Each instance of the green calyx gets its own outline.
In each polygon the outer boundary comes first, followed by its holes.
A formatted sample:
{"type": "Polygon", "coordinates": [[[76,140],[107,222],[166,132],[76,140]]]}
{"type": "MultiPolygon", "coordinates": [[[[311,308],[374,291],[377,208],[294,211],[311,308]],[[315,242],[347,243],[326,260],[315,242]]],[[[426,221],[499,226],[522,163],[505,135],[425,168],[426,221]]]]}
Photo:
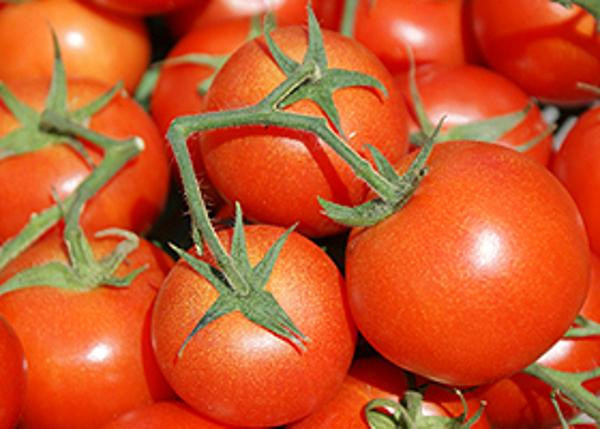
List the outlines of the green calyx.
{"type": "Polygon", "coordinates": [[[579,6],[587,11],[595,18],[596,22],[600,24],[600,2],[597,0],[551,0],[567,8],[571,8],[574,4],[575,5],[579,6]]]}
{"type": "Polygon", "coordinates": [[[468,419],[468,407],[463,395],[458,389],[454,389],[455,393],[459,396],[463,407],[463,411],[458,417],[432,416],[427,416],[423,415],[423,391],[407,390],[401,403],[387,399],[376,399],[369,402],[365,408],[365,415],[370,429],[470,429],[481,417],[483,413],[485,404],[482,403],[480,407],[474,415],[468,419]]]}

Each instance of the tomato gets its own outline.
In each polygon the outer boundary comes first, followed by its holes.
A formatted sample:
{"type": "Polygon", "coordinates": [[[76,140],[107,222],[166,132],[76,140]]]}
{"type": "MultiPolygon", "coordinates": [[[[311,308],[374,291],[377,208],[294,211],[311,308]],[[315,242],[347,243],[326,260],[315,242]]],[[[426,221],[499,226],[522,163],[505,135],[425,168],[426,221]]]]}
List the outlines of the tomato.
{"type": "Polygon", "coordinates": [[[470,33],[464,14],[463,0],[405,0],[400,2],[396,0],[378,0],[371,6],[368,0],[360,0],[355,23],[355,37],[380,58],[391,72],[406,71],[409,66],[407,51],[408,46],[413,51],[417,64],[442,64],[454,66],[477,61],[475,42],[470,33]]]}
{"type": "MultiPolygon", "coordinates": [[[[358,359],[352,366],[341,388],[333,399],[307,418],[288,426],[289,429],[310,429],[314,428],[331,429],[369,429],[365,414],[365,407],[368,402],[375,399],[389,399],[397,402],[401,401],[408,386],[405,371],[378,357],[358,359]]],[[[423,415],[432,416],[458,417],[464,410],[458,395],[438,385],[433,384],[426,389],[422,406],[423,415]]],[[[473,398],[467,398],[468,418],[473,416],[480,406],[477,400],[473,398]]],[[[471,427],[475,429],[489,428],[485,414],[471,427]]]]}
{"type": "MultiPolygon", "coordinates": [[[[146,148],[137,158],[131,161],[87,204],[82,217],[82,224],[87,231],[95,231],[111,227],[118,227],[139,232],[147,230],[161,212],[168,191],[169,181],[169,167],[164,144],[151,118],[128,96],[121,93],[91,119],[90,129],[114,138],[142,137],[146,148]]],[[[0,212],[3,220],[0,224],[0,243],[13,236],[26,224],[32,214],[55,204],[51,189],[56,190],[60,198],[66,198],[89,173],[91,169],[78,153],[66,145],[53,145],[37,151],[7,158],[0,161],[0,212]]],[[[88,80],[74,80],[69,83],[69,107],[75,109],[98,97],[107,90],[106,86],[88,80]]],[[[11,89],[20,100],[38,110],[42,110],[49,84],[40,80],[12,85],[11,89]]],[[[4,106],[0,103],[0,136],[5,135],[20,125],[4,106]]],[[[102,151],[87,143],[86,148],[96,163],[100,163],[102,151]]]]}
{"type": "MultiPolygon", "coordinates": [[[[180,37],[195,28],[201,28],[209,24],[218,24],[232,19],[247,18],[272,11],[275,15],[278,25],[283,26],[306,23],[306,12],[307,0],[246,0],[242,1],[236,0],[212,0],[199,2],[193,6],[174,13],[168,16],[168,22],[173,34],[180,37]]],[[[311,4],[324,26],[331,29],[336,25],[335,16],[336,11],[332,9],[331,0],[313,0],[311,4]]]]}
{"type": "MultiPolygon", "coordinates": [[[[478,395],[488,403],[486,409],[490,421],[497,429],[536,429],[553,427],[560,424],[557,412],[550,401],[551,387],[539,380],[527,374],[520,373],[508,379],[504,379],[481,389],[478,395]]],[[[561,339],[538,360],[539,364],[561,371],[572,372],[578,372],[591,370],[597,367],[600,354],[600,341],[597,337],[585,338],[561,339]]],[[[595,321],[600,321],[600,259],[592,254],[592,265],[589,292],[581,312],[586,317],[595,321]]],[[[569,419],[577,414],[577,410],[563,401],[559,401],[564,416],[569,419]]],[[[594,379],[585,384],[588,389],[597,394],[600,390],[600,380],[594,379]]]]}
{"type": "Polygon", "coordinates": [[[143,21],[137,18],[126,17],[100,10],[73,0],[38,0],[8,6],[0,10],[0,80],[6,81],[37,77],[49,77],[52,71],[53,61],[53,47],[49,25],[57,34],[68,76],[73,77],[85,77],[105,82],[111,85],[121,80],[129,91],[133,91],[145,70],[150,58],[150,41],[143,21]]]}
{"type": "MultiPolygon", "coordinates": [[[[102,287],[87,291],[68,291],[42,285],[8,293],[0,297],[0,312],[14,328],[22,343],[28,364],[28,378],[23,416],[23,427],[87,429],[100,426],[132,408],[171,396],[172,392],[162,377],[151,348],[150,337],[150,311],[158,290],[172,263],[168,256],[148,242],[141,240],[139,248],[130,254],[115,274],[122,276],[143,265],[148,267],[129,287],[121,288],[102,287]]],[[[21,270],[53,261],[66,261],[66,250],[59,234],[50,234],[24,252],[0,273],[0,285],[21,270]]],[[[92,241],[92,248],[97,257],[105,256],[120,240],[106,238],[92,241]]]]}
{"type": "Polygon", "coordinates": [[[175,401],[157,402],[128,412],[101,428],[102,429],[163,429],[167,428],[188,429],[225,429],[229,427],[211,421],[199,415],[184,403],[175,401]]]}
{"type": "Polygon", "coordinates": [[[573,128],[568,134],[559,150],[555,155],[552,164],[552,170],[565,186],[577,204],[585,223],[592,250],[600,254],[600,203],[597,198],[600,181],[600,146],[599,142],[600,134],[600,107],[595,107],[582,114],[573,128]]]}
{"type": "MultiPolygon", "coordinates": [[[[350,365],[356,342],[356,334],[345,301],[344,282],[336,266],[320,248],[298,233],[292,233],[285,243],[266,286],[300,331],[310,339],[305,350],[300,350],[290,343],[245,318],[238,312],[230,313],[210,323],[195,335],[178,359],[177,354],[184,340],[217,297],[216,289],[182,260],[177,263],[161,287],[153,312],[152,323],[153,346],[160,366],[169,383],[183,400],[200,413],[225,424],[244,426],[277,426],[304,417],[329,400],[340,386],[350,365]]],[[[285,230],[275,226],[257,225],[245,227],[249,259],[253,267],[285,230]]],[[[229,249],[232,229],[217,232],[225,248],[229,249]]]]}
{"type": "Polygon", "coordinates": [[[487,0],[472,0],[471,4],[474,28],[483,54],[490,66],[518,84],[529,94],[539,98],[544,101],[566,105],[585,103],[594,99],[594,94],[575,88],[578,81],[600,86],[600,39],[594,17],[577,6],[567,8],[548,0],[533,0],[525,2],[518,0],[509,0],[501,2],[491,2],[487,0]]]}
{"type": "Polygon", "coordinates": [[[175,10],[192,4],[198,0],[136,0],[124,2],[121,0],[86,0],[89,2],[122,13],[137,15],[149,15],[160,14],[175,10]]]}
{"type": "MultiPolygon", "coordinates": [[[[385,357],[399,366],[439,382],[462,386],[488,383],[513,374],[533,362],[562,336],[578,313],[588,290],[589,252],[584,227],[575,205],[565,189],[545,168],[516,152],[497,145],[461,141],[436,144],[428,162],[429,171],[412,197],[402,209],[373,227],[353,230],[346,249],[346,270],[350,309],[359,330],[370,344],[385,357]]],[[[399,169],[403,172],[414,155],[405,158],[399,169]]]]}
{"type": "MultiPolygon", "coordinates": [[[[347,164],[328,147],[312,135],[303,132],[272,127],[258,127],[240,127],[207,133],[201,143],[201,151],[208,178],[227,202],[239,201],[247,217],[253,221],[288,226],[299,220],[298,231],[311,236],[326,236],[341,232],[346,228],[324,216],[316,196],[341,204],[358,204],[366,195],[366,185],[357,179],[347,164]]],[[[336,91],[333,97],[340,116],[341,127],[348,139],[348,144],[367,158],[367,143],[376,147],[395,163],[408,148],[406,120],[407,114],[401,96],[388,72],[374,56],[353,40],[324,30],[324,44],[330,68],[359,71],[377,78],[389,91],[389,96],[383,100],[375,90],[362,87],[344,88],[336,91]]],[[[273,60],[263,39],[255,39],[237,50],[217,75],[206,97],[206,111],[215,111],[244,107],[257,103],[284,80],[285,76],[273,60]]],[[[301,61],[307,48],[307,31],[299,26],[276,29],[272,34],[275,42],[285,53],[296,61],[301,61]]],[[[292,112],[316,116],[323,116],[319,106],[308,100],[302,100],[285,109],[292,112]]]]}
{"type": "MultiPolygon", "coordinates": [[[[426,112],[431,122],[435,125],[444,117],[443,130],[447,130],[455,126],[469,123],[523,110],[532,100],[516,85],[501,75],[478,66],[465,65],[453,67],[435,66],[419,68],[417,74],[417,86],[426,112]]],[[[544,120],[537,105],[533,105],[523,121],[499,138],[496,143],[514,147],[526,144],[545,132],[548,126],[544,120]]],[[[552,139],[549,135],[524,153],[544,165],[549,163],[552,146],[552,139]]],[[[412,115],[411,132],[418,131],[417,121],[408,86],[407,77],[405,73],[398,78],[408,104],[412,107],[412,115]]]]}
{"type": "Polygon", "coordinates": [[[10,429],[15,427],[21,412],[25,395],[26,376],[27,366],[24,356],[22,346],[13,329],[4,318],[0,316],[0,379],[3,381],[0,384],[0,428],[10,429]]]}

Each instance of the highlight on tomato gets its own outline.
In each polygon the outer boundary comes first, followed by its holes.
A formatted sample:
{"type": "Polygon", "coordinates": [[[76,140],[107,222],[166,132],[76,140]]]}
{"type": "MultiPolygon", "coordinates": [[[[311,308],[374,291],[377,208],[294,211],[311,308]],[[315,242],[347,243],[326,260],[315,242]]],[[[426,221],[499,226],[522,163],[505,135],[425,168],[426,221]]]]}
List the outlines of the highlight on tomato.
{"type": "MultiPolygon", "coordinates": [[[[373,347],[396,365],[436,381],[453,385],[466,386],[489,383],[514,374],[535,361],[563,335],[578,314],[589,288],[589,250],[583,222],[572,199],[559,182],[543,167],[515,151],[496,145],[474,142],[449,142],[436,144],[427,163],[428,171],[411,198],[400,210],[374,226],[353,229],[346,249],[346,271],[350,309],[359,330],[373,347]]],[[[405,171],[415,154],[407,156],[398,166],[398,171],[405,171]]]]}
{"type": "Polygon", "coordinates": [[[149,61],[151,46],[147,30],[143,21],[138,18],[124,16],[96,8],[74,0],[37,0],[8,5],[0,10],[0,81],[11,81],[36,78],[48,78],[52,75],[53,63],[52,41],[49,26],[56,32],[63,54],[68,76],[74,78],[87,78],[99,81],[109,85],[122,81],[128,91],[133,92],[149,61]]]}

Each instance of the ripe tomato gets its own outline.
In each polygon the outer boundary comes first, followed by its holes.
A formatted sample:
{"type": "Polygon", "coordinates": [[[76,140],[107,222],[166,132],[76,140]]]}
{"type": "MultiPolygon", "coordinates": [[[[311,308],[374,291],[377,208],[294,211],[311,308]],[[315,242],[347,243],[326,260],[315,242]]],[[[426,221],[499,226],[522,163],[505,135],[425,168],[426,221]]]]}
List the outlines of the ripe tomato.
{"type": "MultiPolygon", "coordinates": [[[[237,311],[215,320],[198,332],[188,344],[181,357],[177,358],[178,351],[184,340],[217,297],[216,289],[182,260],[177,263],[161,288],[153,311],[152,324],[153,345],[160,366],[171,386],[182,399],[200,413],[220,422],[240,426],[277,426],[304,417],[329,400],[340,386],[351,362],[356,342],[356,334],[346,305],[343,279],[335,265],[321,249],[300,234],[292,233],[285,243],[266,286],[300,331],[310,339],[304,351],[245,318],[237,311]]],[[[284,230],[273,226],[257,225],[245,227],[250,264],[256,264],[284,230]]],[[[232,229],[218,231],[225,248],[229,249],[232,229]]]]}
{"type": "MultiPolygon", "coordinates": [[[[490,421],[496,429],[531,429],[550,428],[560,424],[558,415],[550,400],[551,387],[539,380],[527,374],[519,373],[510,378],[501,380],[491,385],[480,389],[478,395],[487,402],[486,410],[490,421]]],[[[600,354],[600,340],[596,337],[584,338],[561,339],[536,362],[540,364],[557,370],[569,372],[578,372],[591,370],[597,367],[600,354]]],[[[600,259],[592,254],[592,265],[589,292],[581,312],[587,318],[596,321],[600,321],[600,259]]],[[[563,401],[559,401],[564,416],[569,419],[577,414],[577,410],[563,401]]],[[[586,388],[595,393],[600,392],[600,380],[595,379],[586,383],[586,388]]]]}
{"type": "Polygon", "coordinates": [[[226,429],[230,427],[209,420],[199,415],[184,403],[175,401],[158,402],[135,409],[124,414],[100,429],[164,429],[168,428],[187,429],[226,429]]]}
{"type": "MultiPolygon", "coordinates": [[[[341,204],[356,204],[362,202],[366,194],[366,185],[357,179],[347,164],[328,147],[312,135],[297,131],[272,127],[239,127],[207,133],[202,140],[201,151],[208,178],[227,202],[240,201],[246,217],[258,222],[288,226],[299,220],[298,231],[311,236],[325,236],[341,232],[346,228],[323,215],[316,196],[341,204]]],[[[402,98],[390,75],[375,57],[355,41],[332,32],[324,31],[323,36],[329,67],[362,72],[377,78],[389,91],[389,96],[384,99],[375,90],[362,87],[343,88],[335,92],[333,97],[340,116],[342,129],[349,140],[348,144],[367,158],[366,143],[376,147],[395,163],[408,148],[406,120],[407,115],[402,98]]],[[[244,107],[257,103],[283,81],[285,76],[269,54],[263,38],[249,42],[236,51],[216,77],[206,97],[206,111],[214,111],[244,107]]],[[[285,53],[296,61],[301,61],[307,48],[307,31],[299,26],[276,29],[272,34],[275,42],[285,53]]],[[[311,101],[301,100],[285,110],[306,115],[323,116],[320,108],[311,101]]]]}
{"type": "Polygon", "coordinates": [[[464,5],[462,0],[377,0],[372,6],[368,0],[360,0],[358,6],[355,25],[355,37],[380,58],[391,72],[407,71],[409,64],[407,46],[413,51],[417,64],[435,63],[454,66],[477,61],[475,42],[464,17],[464,5]]]}
{"type": "MultiPolygon", "coordinates": [[[[365,407],[368,402],[375,399],[390,399],[394,401],[401,401],[408,386],[406,376],[403,370],[380,358],[373,357],[360,359],[355,361],[337,395],[324,406],[306,418],[287,427],[291,429],[310,429],[314,428],[331,429],[369,429],[365,414],[365,407]]],[[[430,385],[425,392],[422,407],[423,415],[432,416],[458,417],[464,410],[459,397],[452,392],[437,385],[430,385]]],[[[468,418],[472,417],[480,407],[479,401],[470,397],[467,401],[468,409],[468,418]]],[[[485,414],[471,427],[475,429],[482,429],[489,428],[485,414]]]]}
{"type": "MultiPolygon", "coordinates": [[[[68,291],[42,285],[8,293],[0,297],[0,312],[14,328],[22,343],[28,364],[28,378],[23,416],[23,427],[88,429],[98,427],[132,408],[171,396],[172,392],[162,377],[151,348],[150,337],[150,310],[160,286],[172,263],[165,253],[142,239],[138,249],[129,255],[115,275],[122,276],[143,265],[149,266],[129,287],[121,288],[100,287],[89,291],[68,291]]],[[[66,250],[59,234],[49,234],[24,252],[0,273],[0,285],[21,270],[53,261],[66,261],[66,250]]],[[[120,241],[109,238],[91,241],[96,257],[103,257],[120,241]]]]}
{"type": "MultiPolygon", "coordinates": [[[[346,253],[346,270],[350,307],[358,329],[373,347],[397,365],[439,382],[462,386],[488,383],[513,374],[533,362],[565,332],[578,313],[588,290],[589,252],[584,227],[575,205],[565,189],[545,168],[516,152],[497,145],[462,141],[436,144],[428,163],[429,171],[409,202],[398,212],[373,227],[352,230],[346,253]]],[[[414,155],[405,158],[400,167],[402,172],[414,155]]]]}
{"type": "MultiPolygon", "coordinates": [[[[417,85],[426,112],[431,122],[436,125],[444,116],[443,131],[457,126],[523,110],[532,100],[516,85],[501,75],[478,66],[465,65],[455,67],[433,66],[419,68],[417,74],[417,85]]],[[[507,146],[517,146],[524,145],[543,133],[547,127],[537,106],[533,105],[525,118],[515,127],[503,135],[497,142],[507,146]]],[[[552,139],[550,135],[524,153],[544,165],[549,162],[552,146],[552,139]]],[[[408,104],[412,109],[411,132],[418,131],[417,120],[409,90],[407,74],[402,74],[398,79],[408,104]]]]}
{"type": "Polygon", "coordinates": [[[21,413],[25,396],[26,375],[27,365],[24,356],[22,346],[13,329],[1,315],[0,318],[0,379],[3,381],[0,384],[0,428],[10,429],[15,427],[21,413]]]}
{"type": "Polygon", "coordinates": [[[94,3],[105,8],[113,10],[122,13],[137,15],[149,15],[160,14],[175,10],[192,4],[199,0],[133,0],[125,2],[121,0],[86,0],[90,3],[94,3]]]}
{"type": "Polygon", "coordinates": [[[0,12],[0,80],[5,81],[51,76],[53,62],[53,47],[49,25],[56,32],[61,48],[68,76],[73,77],[85,77],[101,81],[111,85],[122,79],[128,91],[133,91],[144,72],[150,58],[150,41],[143,21],[137,18],[122,16],[108,12],[71,0],[38,0],[5,6],[0,12]]]}
{"type": "MultiPolygon", "coordinates": [[[[174,34],[179,38],[194,28],[201,28],[209,24],[218,24],[232,19],[247,18],[272,11],[275,15],[278,25],[283,26],[306,23],[306,10],[307,0],[212,0],[200,2],[191,7],[175,12],[168,17],[169,26],[174,34]]],[[[337,23],[334,16],[335,12],[331,7],[331,0],[313,0],[311,4],[324,26],[332,29],[337,23]]]]}
{"type": "MultiPolygon", "coordinates": [[[[95,196],[87,204],[82,217],[82,224],[87,231],[95,231],[111,227],[118,227],[139,232],[149,228],[161,211],[168,191],[169,181],[168,161],[163,141],[150,117],[128,96],[122,94],[116,96],[107,106],[93,117],[90,123],[91,129],[114,138],[141,137],[146,145],[144,151],[128,164],[95,196]]],[[[91,169],[73,149],[64,145],[53,145],[37,151],[0,160],[0,211],[2,218],[0,225],[0,243],[13,236],[26,224],[32,214],[51,206],[55,203],[51,191],[55,188],[60,198],[66,198],[89,173],[91,169]]],[[[108,88],[95,82],[84,80],[74,80],[69,83],[69,106],[74,109],[82,106],[101,95],[108,88]]],[[[37,110],[42,110],[49,84],[40,80],[12,85],[11,89],[20,100],[37,110]]],[[[0,102],[0,137],[21,126],[0,102]]],[[[100,162],[102,151],[87,143],[86,148],[96,163],[100,162]]]]}
{"type": "Polygon", "coordinates": [[[573,128],[567,136],[552,162],[552,170],[565,186],[577,204],[585,223],[592,250],[600,254],[600,202],[597,197],[600,183],[600,107],[595,107],[582,114],[573,128]]]}
{"type": "Polygon", "coordinates": [[[499,2],[484,0],[471,0],[474,28],[483,54],[490,66],[518,84],[529,94],[539,98],[544,101],[566,105],[583,103],[593,100],[594,96],[588,92],[576,89],[577,82],[584,82],[595,85],[600,85],[600,38],[593,16],[577,6],[568,9],[554,2],[547,0],[532,0],[525,2],[518,0],[510,0],[499,2]]]}

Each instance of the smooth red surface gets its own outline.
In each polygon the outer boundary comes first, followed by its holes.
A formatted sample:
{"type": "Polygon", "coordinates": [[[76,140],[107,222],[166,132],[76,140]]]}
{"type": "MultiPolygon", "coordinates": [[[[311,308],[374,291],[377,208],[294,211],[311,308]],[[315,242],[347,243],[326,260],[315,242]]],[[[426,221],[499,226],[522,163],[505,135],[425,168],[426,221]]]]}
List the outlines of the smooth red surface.
{"type": "Polygon", "coordinates": [[[183,8],[198,2],[205,2],[208,0],[129,0],[125,1],[121,0],[86,0],[90,3],[94,3],[101,7],[116,11],[116,12],[137,15],[152,15],[161,14],[183,8]]]}
{"type": "MultiPolygon", "coordinates": [[[[322,250],[300,234],[292,233],[285,243],[265,288],[271,293],[301,332],[310,338],[305,352],[247,319],[239,312],[230,313],[207,325],[194,336],[179,359],[176,355],[184,340],[217,297],[216,289],[184,262],[179,261],[169,275],[159,293],[152,316],[152,335],[154,349],[163,373],[178,395],[197,411],[217,421],[240,426],[277,426],[305,417],[329,400],[339,388],[350,365],[356,342],[356,333],[347,308],[343,278],[334,264],[322,250]]],[[[245,227],[249,258],[252,267],[258,262],[284,230],[273,226],[258,225],[245,227]]],[[[218,231],[226,250],[230,245],[232,230],[218,231]]]]}
{"type": "Polygon", "coordinates": [[[473,0],[469,3],[472,8],[473,24],[482,53],[490,66],[518,84],[530,95],[538,97],[544,101],[566,105],[579,104],[593,100],[595,95],[587,91],[576,89],[577,82],[583,82],[594,85],[600,85],[600,36],[597,31],[595,19],[588,13],[577,6],[566,8],[557,3],[546,0],[507,0],[501,1],[473,0]]]}
{"type": "Polygon", "coordinates": [[[21,343],[13,329],[0,314],[0,380],[3,380],[0,384],[0,428],[5,429],[10,429],[15,427],[18,420],[24,403],[27,372],[27,365],[25,360],[21,343]]]}
{"type": "MultiPolygon", "coordinates": [[[[403,370],[380,358],[361,358],[354,363],[341,388],[333,399],[308,417],[288,426],[289,429],[369,429],[364,412],[367,403],[375,399],[389,399],[397,402],[402,399],[407,388],[407,382],[406,375],[403,370]]],[[[458,417],[464,410],[459,397],[451,391],[436,385],[431,385],[425,392],[422,405],[422,414],[428,416],[458,417]]],[[[480,406],[479,402],[473,397],[467,397],[468,413],[468,418],[473,416],[480,406]]],[[[484,414],[471,428],[476,429],[486,429],[490,427],[484,414]]]]}
{"type": "MultiPolygon", "coordinates": [[[[117,227],[140,232],[147,230],[160,214],[167,195],[169,183],[169,168],[164,143],[149,115],[136,103],[126,95],[121,94],[116,96],[107,106],[92,118],[89,126],[93,130],[114,138],[121,139],[137,136],[144,140],[145,150],[131,161],[86,204],[82,217],[82,224],[85,230],[92,232],[111,227],[117,227]]],[[[0,211],[2,218],[0,225],[0,243],[13,236],[26,224],[32,214],[55,204],[51,190],[55,189],[61,199],[69,195],[92,170],[81,157],[67,145],[54,145],[32,153],[6,158],[0,161],[0,211]]],[[[90,81],[69,81],[69,109],[75,109],[88,103],[108,90],[106,86],[90,81]]],[[[39,80],[9,86],[20,100],[38,110],[43,108],[48,89],[48,83],[39,80]]],[[[0,135],[4,135],[21,125],[0,103],[0,135]]],[[[85,145],[96,163],[100,163],[102,153],[98,148],[90,144],[85,145]]]]}
{"type": "MultiPolygon", "coordinates": [[[[172,396],[172,391],[163,379],[152,351],[150,340],[150,310],[160,286],[172,263],[167,255],[143,239],[138,247],[116,271],[116,276],[122,276],[143,265],[149,267],[126,288],[102,287],[88,291],[67,291],[41,285],[9,293],[0,297],[0,314],[10,323],[21,340],[28,364],[28,378],[23,416],[23,427],[51,429],[57,428],[90,429],[104,424],[130,409],[172,396]]],[[[66,261],[66,251],[59,234],[52,234],[31,247],[12,262],[0,274],[0,285],[21,270],[52,261],[66,261]]],[[[108,254],[120,240],[110,238],[93,241],[93,248],[97,257],[108,254]]]]}
{"type": "MultiPolygon", "coordinates": [[[[311,236],[333,235],[347,229],[323,215],[316,196],[341,204],[356,205],[366,197],[367,186],[356,177],[347,164],[328,147],[312,134],[273,127],[254,126],[229,129],[207,133],[202,141],[201,150],[208,177],[227,202],[239,201],[249,219],[259,222],[288,226],[299,220],[298,231],[311,236]]],[[[366,143],[375,146],[394,164],[408,149],[406,111],[402,98],[391,77],[377,58],[356,42],[333,32],[324,31],[324,44],[330,68],[359,71],[376,77],[389,91],[389,97],[383,98],[376,90],[363,87],[346,88],[335,91],[333,97],[348,144],[363,156],[369,158],[366,143]]],[[[262,37],[246,44],[235,53],[217,76],[206,97],[206,111],[212,111],[244,107],[257,103],[283,81],[285,76],[268,53],[268,48],[262,37]]],[[[307,31],[299,27],[286,27],[273,31],[273,38],[280,48],[294,60],[301,61],[307,48],[307,31]]],[[[292,112],[322,117],[323,113],[316,104],[308,100],[302,100],[285,109],[292,112]]]]}
{"type": "Polygon", "coordinates": [[[112,85],[119,81],[123,81],[125,87],[132,93],[150,61],[150,42],[144,22],[138,18],[124,16],[110,12],[72,0],[37,0],[7,6],[0,11],[0,80],[5,81],[42,77],[49,78],[52,72],[53,62],[53,47],[49,25],[53,28],[57,35],[68,76],[72,78],[89,78],[112,85]]]}
{"type": "MultiPolygon", "coordinates": [[[[487,402],[486,410],[490,421],[497,429],[540,429],[558,426],[560,422],[556,411],[550,400],[551,387],[539,380],[529,375],[520,373],[508,379],[501,380],[489,386],[483,387],[477,394],[487,402]]],[[[540,364],[558,370],[568,372],[582,372],[597,368],[600,364],[600,340],[596,337],[574,339],[561,339],[536,362],[540,364]]],[[[581,312],[585,317],[596,322],[600,320],[600,260],[597,256],[592,255],[590,286],[589,292],[581,312]]],[[[560,400],[561,410],[564,416],[569,419],[577,414],[576,408],[560,400]]],[[[600,380],[594,379],[584,385],[592,392],[597,394],[600,390],[600,380]]]]}
{"type": "Polygon", "coordinates": [[[172,402],[158,402],[127,412],[115,420],[104,426],[100,429],[167,429],[171,428],[176,429],[234,429],[230,426],[227,426],[211,421],[199,415],[183,402],[170,401],[172,402]]]}
{"type": "Polygon", "coordinates": [[[600,254],[600,201],[598,197],[600,186],[600,107],[595,107],[582,114],[573,128],[568,134],[561,147],[554,157],[552,164],[552,170],[565,186],[577,204],[585,223],[592,250],[600,254]]]}
{"type": "MultiPolygon", "coordinates": [[[[532,101],[528,95],[516,85],[501,75],[482,67],[471,65],[453,67],[437,66],[428,66],[417,69],[416,81],[423,106],[432,124],[436,125],[444,118],[442,130],[447,130],[457,126],[523,110],[532,101]]],[[[527,116],[513,128],[499,138],[496,142],[506,146],[515,147],[528,143],[546,131],[548,127],[543,118],[537,105],[533,104],[527,116]]],[[[550,134],[524,154],[544,165],[549,163],[552,146],[552,139],[550,134]]],[[[417,119],[409,89],[407,73],[397,77],[412,114],[410,126],[411,133],[418,130],[417,119]]]]}
{"type": "MultiPolygon", "coordinates": [[[[401,210],[373,227],[352,230],[346,251],[346,275],[350,307],[358,329],[372,346],[397,365],[439,382],[462,386],[488,383],[513,374],[539,358],[567,329],[583,304],[589,285],[589,251],[583,223],[571,198],[557,180],[543,167],[522,155],[500,146],[473,142],[450,142],[436,145],[428,162],[429,171],[412,197],[401,210]]],[[[408,156],[398,168],[403,172],[412,156],[408,156]]]]}

